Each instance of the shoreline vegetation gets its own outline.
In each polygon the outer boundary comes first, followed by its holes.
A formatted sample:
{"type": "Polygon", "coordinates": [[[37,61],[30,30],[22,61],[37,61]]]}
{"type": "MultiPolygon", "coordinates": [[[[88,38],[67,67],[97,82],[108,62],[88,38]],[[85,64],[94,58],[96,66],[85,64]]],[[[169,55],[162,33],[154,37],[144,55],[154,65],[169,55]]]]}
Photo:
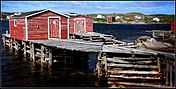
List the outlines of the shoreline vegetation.
{"type": "Polygon", "coordinates": [[[94,22],[92,23],[99,24],[171,24],[169,23],[122,23],[114,22],[110,23],[106,22],[94,22]]]}

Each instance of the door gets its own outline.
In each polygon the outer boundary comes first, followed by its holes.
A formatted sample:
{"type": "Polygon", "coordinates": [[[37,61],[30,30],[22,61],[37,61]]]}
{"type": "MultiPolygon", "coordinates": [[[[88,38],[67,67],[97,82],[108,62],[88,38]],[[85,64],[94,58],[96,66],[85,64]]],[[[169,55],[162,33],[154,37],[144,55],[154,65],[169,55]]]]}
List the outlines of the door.
{"type": "Polygon", "coordinates": [[[60,24],[59,26],[60,22],[59,24],[59,18],[49,18],[49,37],[52,38],[59,38],[60,28],[60,24]]]}
{"type": "Polygon", "coordinates": [[[76,18],[74,21],[75,26],[74,27],[74,32],[85,32],[85,19],[83,18],[76,18]]]}

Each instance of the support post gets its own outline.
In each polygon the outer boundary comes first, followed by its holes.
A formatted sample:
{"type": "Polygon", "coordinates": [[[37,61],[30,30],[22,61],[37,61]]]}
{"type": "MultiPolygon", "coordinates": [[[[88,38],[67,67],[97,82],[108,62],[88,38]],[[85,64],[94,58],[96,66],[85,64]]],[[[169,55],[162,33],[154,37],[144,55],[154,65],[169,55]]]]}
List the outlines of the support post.
{"type": "Polygon", "coordinates": [[[22,41],[23,49],[23,56],[26,57],[26,50],[27,52],[26,47],[26,42],[22,41]]]}
{"type": "Polygon", "coordinates": [[[157,61],[158,66],[157,64],[159,74],[161,72],[160,63],[160,58],[158,56],[157,61]]]}
{"type": "Polygon", "coordinates": [[[174,87],[176,87],[176,61],[174,61],[174,77],[175,75],[174,80],[174,87]]]}
{"type": "Polygon", "coordinates": [[[10,48],[12,51],[13,47],[13,39],[10,39],[10,48]]]}
{"type": "Polygon", "coordinates": [[[172,79],[173,81],[172,76],[172,64],[170,64],[170,85],[172,88],[172,79]]]}
{"type": "Polygon", "coordinates": [[[48,65],[49,69],[50,69],[52,65],[52,48],[49,48],[49,67],[48,65]]]}
{"type": "Polygon", "coordinates": [[[35,56],[34,47],[34,43],[30,42],[30,57],[34,62],[35,60],[35,56]]]}
{"type": "Polygon", "coordinates": [[[3,37],[3,43],[4,49],[6,46],[6,40],[4,35],[3,37]]]}
{"type": "Polygon", "coordinates": [[[169,66],[168,61],[166,61],[166,84],[168,87],[168,78],[169,66]]]}
{"type": "Polygon", "coordinates": [[[44,47],[45,46],[41,45],[41,66],[43,66],[43,62],[45,61],[44,58],[44,47]]]}
{"type": "Polygon", "coordinates": [[[100,62],[98,60],[97,66],[98,78],[99,80],[100,78],[100,62]]]}
{"type": "Polygon", "coordinates": [[[107,71],[107,62],[106,53],[103,54],[104,60],[104,67],[106,73],[107,71]]]}

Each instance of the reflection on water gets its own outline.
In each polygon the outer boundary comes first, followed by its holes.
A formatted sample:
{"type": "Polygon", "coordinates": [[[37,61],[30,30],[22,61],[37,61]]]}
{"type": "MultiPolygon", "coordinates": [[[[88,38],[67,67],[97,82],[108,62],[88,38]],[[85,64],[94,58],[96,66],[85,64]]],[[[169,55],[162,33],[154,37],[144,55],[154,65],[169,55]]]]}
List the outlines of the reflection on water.
{"type": "Polygon", "coordinates": [[[46,87],[44,86],[57,87],[75,87],[87,86],[91,87],[94,86],[95,79],[94,76],[91,75],[91,73],[86,73],[79,70],[74,70],[69,68],[63,69],[65,68],[48,70],[47,68],[41,68],[41,65],[38,64],[30,61],[26,58],[22,58],[17,52],[13,52],[6,49],[2,49],[2,86],[4,87],[8,86],[9,87],[27,86],[34,87],[39,86],[46,87]]]}

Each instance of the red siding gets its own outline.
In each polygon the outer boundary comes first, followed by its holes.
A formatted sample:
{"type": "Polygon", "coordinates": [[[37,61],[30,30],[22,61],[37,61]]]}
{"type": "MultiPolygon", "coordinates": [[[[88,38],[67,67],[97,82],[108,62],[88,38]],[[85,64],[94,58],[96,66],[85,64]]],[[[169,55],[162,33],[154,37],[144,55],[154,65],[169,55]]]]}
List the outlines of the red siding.
{"type": "Polygon", "coordinates": [[[61,18],[61,34],[63,33],[64,36],[62,37],[61,35],[61,38],[67,39],[67,36],[64,35],[67,34],[67,28],[64,27],[67,27],[67,20],[66,20],[62,18],[67,18],[62,16],[49,11],[46,12],[30,17],[29,19],[28,17],[28,40],[44,40],[48,39],[48,17],[51,16],[60,16],[61,18]]]}
{"type": "Polygon", "coordinates": [[[175,20],[172,20],[171,23],[171,32],[174,32],[176,30],[175,25],[175,20]]]}
{"type": "Polygon", "coordinates": [[[68,25],[67,18],[65,17],[61,17],[61,38],[63,39],[67,39],[68,37],[67,28],[68,30],[68,25]]]}
{"type": "Polygon", "coordinates": [[[11,38],[17,39],[20,40],[25,40],[25,19],[23,18],[11,18],[10,21],[10,34],[11,38]],[[15,28],[14,24],[14,20],[18,21],[17,22],[17,26],[15,28]]]}
{"type": "Polygon", "coordinates": [[[74,33],[74,18],[70,18],[69,21],[69,33],[74,33]]]}
{"type": "Polygon", "coordinates": [[[93,19],[91,18],[86,18],[86,32],[93,32],[93,19]]]}

